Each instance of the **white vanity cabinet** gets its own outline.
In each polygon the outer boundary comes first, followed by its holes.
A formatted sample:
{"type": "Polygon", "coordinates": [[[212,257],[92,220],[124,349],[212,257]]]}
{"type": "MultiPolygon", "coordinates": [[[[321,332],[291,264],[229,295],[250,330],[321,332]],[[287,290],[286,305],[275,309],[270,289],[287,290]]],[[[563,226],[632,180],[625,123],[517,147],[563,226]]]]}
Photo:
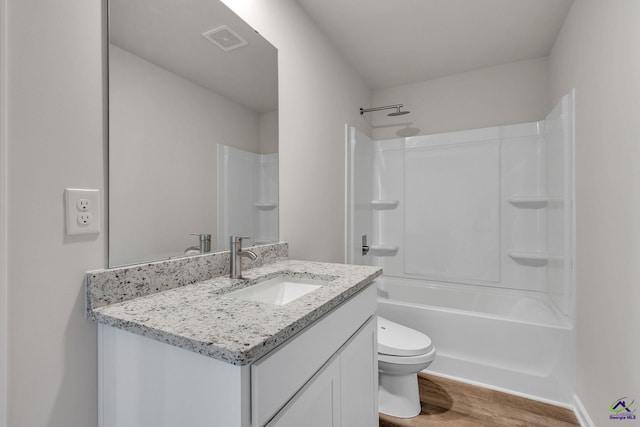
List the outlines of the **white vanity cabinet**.
{"type": "Polygon", "coordinates": [[[99,324],[99,427],[162,427],[185,426],[191,427],[320,426],[368,427],[377,425],[377,369],[376,286],[369,286],[274,350],[250,365],[238,366],[105,325],[99,324]]]}
{"type": "Polygon", "coordinates": [[[371,349],[377,345],[376,332],[376,320],[373,316],[349,342],[316,373],[275,416],[266,426],[273,427],[316,427],[339,426],[347,427],[354,426],[376,426],[378,418],[377,407],[377,354],[371,354],[371,349]]]}

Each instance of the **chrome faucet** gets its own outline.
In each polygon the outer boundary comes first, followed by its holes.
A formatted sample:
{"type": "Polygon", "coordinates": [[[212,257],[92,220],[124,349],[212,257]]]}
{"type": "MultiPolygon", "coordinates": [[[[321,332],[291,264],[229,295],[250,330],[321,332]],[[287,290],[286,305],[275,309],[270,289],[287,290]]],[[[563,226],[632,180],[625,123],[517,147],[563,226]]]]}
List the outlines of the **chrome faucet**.
{"type": "Polygon", "coordinates": [[[249,237],[230,236],[230,278],[242,279],[242,257],[247,257],[253,260],[257,259],[257,255],[253,251],[249,250],[242,250],[242,239],[248,239],[249,237]]]}
{"type": "Polygon", "coordinates": [[[211,251],[211,234],[202,234],[192,233],[189,235],[198,236],[199,238],[199,246],[192,246],[184,250],[184,252],[187,253],[191,251],[197,251],[201,254],[207,253],[211,251]]]}

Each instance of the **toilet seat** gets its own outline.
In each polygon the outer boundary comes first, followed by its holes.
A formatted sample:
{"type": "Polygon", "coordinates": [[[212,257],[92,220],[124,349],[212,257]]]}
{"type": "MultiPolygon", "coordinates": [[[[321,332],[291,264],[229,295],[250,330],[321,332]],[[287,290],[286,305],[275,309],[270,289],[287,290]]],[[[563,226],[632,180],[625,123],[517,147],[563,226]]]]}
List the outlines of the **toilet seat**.
{"type": "Polygon", "coordinates": [[[414,365],[418,364],[431,363],[435,358],[436,350],[432,347],[428,353],[421,354],[413,356],[400,356],[378,353],[378,361],[384,363],[399,365],[414,365]]]}
{"type": "Polygon", "coordinates": [[[432,361],[435,350],[429,337],[420,332],[378,316],[378,348],[379,358],[381,361],[384,355],[393,357],[394,361],[398,359],[406,359],[403,361],[394,362],[403,364],[416,363],[408,360],[413,358],[413,356],[421,361],[426,358],[420,356],[426,356],[432,353],[431,358],[432,361]]]}

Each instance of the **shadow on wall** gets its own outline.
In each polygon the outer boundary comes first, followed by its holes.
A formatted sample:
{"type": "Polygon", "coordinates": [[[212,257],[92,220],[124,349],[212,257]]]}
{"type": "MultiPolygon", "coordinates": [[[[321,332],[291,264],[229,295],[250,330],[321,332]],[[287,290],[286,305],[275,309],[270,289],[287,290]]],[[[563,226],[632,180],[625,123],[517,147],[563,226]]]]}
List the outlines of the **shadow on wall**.
{"type": "Polygon", "coordinates": [[[85,318],[85,285],[83,280],[78,288],[77,296],[67,322],[64,334],[64,365],[61,370],[63,376],[59,381],[59,387],[56,394],[56,399],[47,425],[52,427],[75,426],[88,426],[97,424],[98,403],[97,390],[98,374],[97,357],[97,331],[96,324],[85,318]],[[85,372],[92,373],[88,378],[82,375],[71,375],[72,372],[85,372]],[[77,342],[84,342],[83,346],[78,346],[77,342]],[[86,396],[95,396],[88,400],[86,396]],[[86,402],[79,406],[77,402],[86,402]],[[88,402],[92,406],[85,406],[88,402]]]}

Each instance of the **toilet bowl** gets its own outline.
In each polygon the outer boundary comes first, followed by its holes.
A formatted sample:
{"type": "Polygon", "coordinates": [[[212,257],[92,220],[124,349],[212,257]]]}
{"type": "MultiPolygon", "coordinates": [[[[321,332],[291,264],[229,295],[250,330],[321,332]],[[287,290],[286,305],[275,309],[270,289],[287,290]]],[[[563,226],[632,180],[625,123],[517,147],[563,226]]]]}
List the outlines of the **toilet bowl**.
{"type": "Polygon", "coordinates": [[[433,360],[435,356],[435,349],[429,337],[420,332],[378,316],[378,360],[379,382],[379,412],[396,417],[405,418],[415,417],[421,412],[421,408],[418,387],[417,373],[427,367],[433,360]]]}

